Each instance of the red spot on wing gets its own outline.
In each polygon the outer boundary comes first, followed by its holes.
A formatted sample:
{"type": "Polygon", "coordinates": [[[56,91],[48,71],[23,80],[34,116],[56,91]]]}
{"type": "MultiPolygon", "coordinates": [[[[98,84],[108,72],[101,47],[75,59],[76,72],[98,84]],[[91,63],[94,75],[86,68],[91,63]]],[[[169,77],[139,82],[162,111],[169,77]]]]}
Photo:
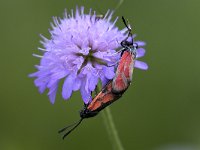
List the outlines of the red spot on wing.
{"type": "Polygon", "coordinates": [[[133,68],[134,64],[134,56],[131,52],[127,50],[126,52],[125,50],[119,62],[119,64],[116,71],[116,75],[113,80],[112,87],[114,92],[124,92],[128,87],[129,86],[132,79],[133,68]]]}

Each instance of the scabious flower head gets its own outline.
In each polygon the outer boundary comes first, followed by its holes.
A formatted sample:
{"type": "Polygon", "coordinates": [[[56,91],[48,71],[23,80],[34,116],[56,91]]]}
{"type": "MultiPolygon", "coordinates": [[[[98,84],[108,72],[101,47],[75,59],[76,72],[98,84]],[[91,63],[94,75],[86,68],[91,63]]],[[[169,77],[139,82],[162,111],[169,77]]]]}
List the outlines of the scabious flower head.
{"type": "MultiPolygon", "coordinates": [[[[103,85],[104,85],[115,76],[115,68],[111,65],[118,61],[120,55],[116,55],[116,49],[120,48],[120,42],[127,37],[126,29],[120,30],[115,26],[117,19],[113,22],[111,22],[112,14],[108,11],[103,18],[99,18],[90,10],[89,14],[84,14],[84,9],[82,6],[81,9],[77,8],[74,15],[73,9],[70,16],[67,12],[67,10],[64,14],[64,18],[53,18],[54,23],[51,24],[52,28],[53,29],[49,30],[52,38],[48,39],[43,36],[41,36],[43,40],[41,42],[44,48],[39,48],[39,50],[43,51],[43,56],[33,55],[37,57],[41,57],[40,65],[35,65],[38,71],[29,75],[31,77],[36,77],[34,83],[39,89],[40,93],[44,93],[45,89],[49,89],[48,95],[51,103],[54,103],[56,95],[59,82],[64,79],[62,90],[62,96],[65,100],[69,99],[73,91],[77,91],[80,90],[83,100],[86,104],[91,101],[91,93],[95,88],[100,79],[103,85]]],[[[140,68],[145,69],[143,63],[136,61],[135,65],[140,68]]],[[[138,57],[144,56],[144,49],[138,49],[138,57]]],[[[144,43],[139,42],[139,46],[144,43]]]]}

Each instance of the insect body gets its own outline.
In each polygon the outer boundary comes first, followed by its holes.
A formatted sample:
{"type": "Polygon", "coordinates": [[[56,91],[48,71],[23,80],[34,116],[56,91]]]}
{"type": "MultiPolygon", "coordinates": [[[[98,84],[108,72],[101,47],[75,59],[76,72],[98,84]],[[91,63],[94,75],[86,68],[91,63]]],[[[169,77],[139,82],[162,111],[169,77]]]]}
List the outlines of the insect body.
{"type": "Polygon", "coordinates": [[[113,80],[109,81],[105,87],[101,90],[99,94],[97,94],[93,100],[80,112],[80,117],[83,118],[89,118],[95,116],[103,109],[118,99],[122,96],[122,93],[113,93],[112,90],[112,81],[113,80]]]}
{"type": "Polygon", "coordinates": [[[132,80],[132,77],[134,65],[136,57],[136,50],[138,47],[139,46],[135,43],[133,43],[133,40],[130,26],[128,25],[127,24],[124,18],[122,17],[124,23],[129,31],[129,34],[127,38],[121,42],[121,46],[123,47],[121,55],[121,60],[120,58],[119,64],[116,71],[116,74],[112,82],[112,89],[113,93],[118,93],[126,91],[130,84],[132,80]],[[130,42],[129,43],[128,38],[130,37],[132,38],[130,42]]]}

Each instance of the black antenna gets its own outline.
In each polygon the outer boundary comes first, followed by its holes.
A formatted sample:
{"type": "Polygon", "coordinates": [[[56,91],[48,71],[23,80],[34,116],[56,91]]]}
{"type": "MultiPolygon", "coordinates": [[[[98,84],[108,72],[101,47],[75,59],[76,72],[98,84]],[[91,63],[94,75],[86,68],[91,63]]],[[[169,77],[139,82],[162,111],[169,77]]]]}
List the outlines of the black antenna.
{"type": "MultiPolygon", "coordinates": [[[[132,37],[132,32],[131,34],[132,30],[130,24],[129,25],[128,20],[124,20],[126,19],[122,16],[122,19],[124,24],[128,30],[128,33],[129,31],[127,38],[123,41],[125,41],[130,37],[132,37]]],[[[133,42],[133,37],[132,39],[132,44],[133,42]]]]}
{"type": "Polygon", "coordinates": [[[128,24],[128,19],[127,22],[123,16],[122,17],[123,22],[127,28],[130,33],[132,30],[129,23],[128,24]]]}
{"type": "Polygon", "coordinates": [[[68,131],[68,132],[63,135],[63,141],[64,139],[64,138],[72,132],[75,128],[79,126],[83,119],[82,117],[79,121],[72,124],[63,128],[64,129],[59,130],[58,133],[62,133],[63,132],[67,129],[73,126],[75,126],[68,131]]]}

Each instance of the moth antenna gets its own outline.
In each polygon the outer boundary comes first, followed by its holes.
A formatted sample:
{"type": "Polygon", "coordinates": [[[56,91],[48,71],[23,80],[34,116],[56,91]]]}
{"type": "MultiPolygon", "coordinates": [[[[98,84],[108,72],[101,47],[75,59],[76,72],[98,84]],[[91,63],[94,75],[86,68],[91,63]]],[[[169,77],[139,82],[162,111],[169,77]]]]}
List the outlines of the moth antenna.
{"type": "Polygon", "coordinates": [[[63,128],[58,131],[58,133],[61,133],[72,126],[73,126],[78,123],[76,122],[63,128]]]}
{"type": "Polygon", "coordinates": [[[74,127],[70,129],[67,133],[64,134],[63,139],[72,132],[75,128],[79,126],[83,119],[82,117],[79,121],[72,124],[63,128],[64,129],[59,130],[58,133],[62,133],[63,132],[67,129],[73,126],[74,126],[74,127]]]}
{"type": "Polygon", "coordinates": [[[127,19],[127,22],[123,16],[122,17],[123,23],[124,23],[130,33],[132,30],[130,24],[129,24],[127,19]]]}
{"type": "Polygon", "coordinates": [[[130,37],[132,37],[132,41],[131,42],[133,43],[132,30],[130,25],[127,19],[126,21],[125,19],[122,15],[122,19],[124,24],[128,30],[128,33],[129,31],[127,38],[123,41],[125,41],[130,37]]]}
{"type": "Polygon", "coordinates": [[[70,134],[73,130],[79,126],[83,119],[82,117],[73,128],[68,131],[68,132],[64,134],[63,139],[64,140],[66,136],[70,134]]]}

